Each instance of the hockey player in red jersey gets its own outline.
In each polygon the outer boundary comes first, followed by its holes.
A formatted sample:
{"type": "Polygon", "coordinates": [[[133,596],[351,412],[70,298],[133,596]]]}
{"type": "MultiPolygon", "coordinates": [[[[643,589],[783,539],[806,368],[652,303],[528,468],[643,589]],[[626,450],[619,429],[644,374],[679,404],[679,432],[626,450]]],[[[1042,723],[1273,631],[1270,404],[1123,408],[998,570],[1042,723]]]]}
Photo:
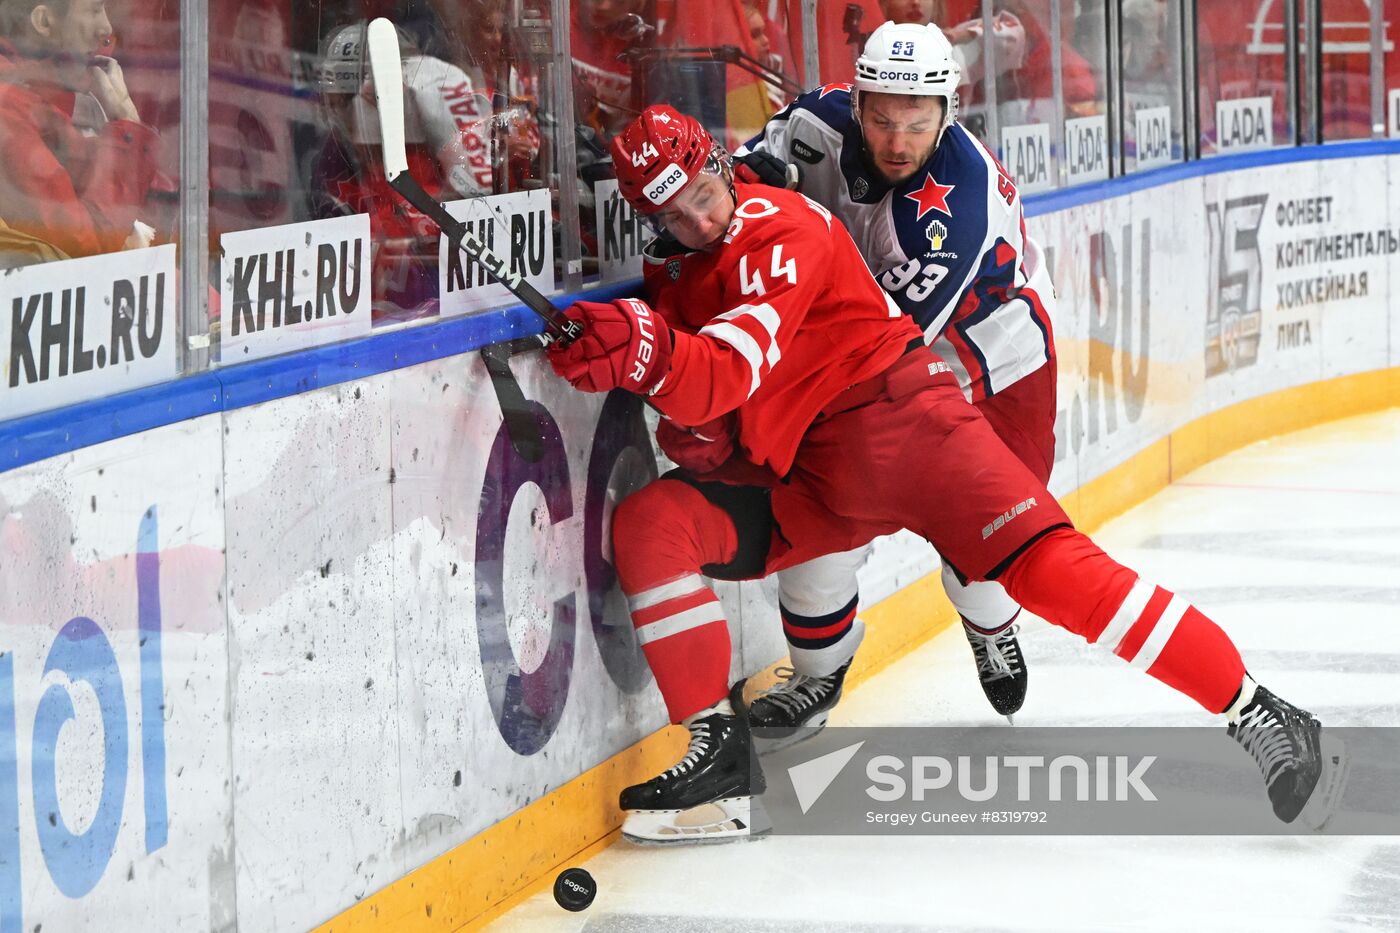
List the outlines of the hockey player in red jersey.
{"type": "Polygon", "coordinates": [[[549,352],[554,370],[582,391],[629,390],[645,397],[669,422],[660,439],[669,451],[686,429],[732,452],[717,468],[700,475],[674,470],[621,502],[613,517],[614,562],[638,635],[672,719],[690,729],[690,748],[674,768],[621,792],[625,836],[647,842],[707,841],[749,834],[751,796],[764,790],[747,721],[727,689],[731,637],[719,601],[701,577],[749,580],[905,527],[925,537],[968,579],[996,579],[1027,609],[1109,650],[1230,721],[1229,731],[1259,763],[1276,815],[1318,826],[1338,800],[1343,762],[1315,718],[1255,684],[1226,634],[1199,610],[1114,561],[1072,526],[1057,502],[963,397],[950,367],[924,345],[921,332],[874,281],[846,230],[825,209],[794,192],[734,182],[729,158],[697,121],[666,106],[645,110],[611,145],[621,192],[633,207],[666,229],[647,280],[650,301],[578,302],[566,314],[585,328],[581,339],[549,352]]]}

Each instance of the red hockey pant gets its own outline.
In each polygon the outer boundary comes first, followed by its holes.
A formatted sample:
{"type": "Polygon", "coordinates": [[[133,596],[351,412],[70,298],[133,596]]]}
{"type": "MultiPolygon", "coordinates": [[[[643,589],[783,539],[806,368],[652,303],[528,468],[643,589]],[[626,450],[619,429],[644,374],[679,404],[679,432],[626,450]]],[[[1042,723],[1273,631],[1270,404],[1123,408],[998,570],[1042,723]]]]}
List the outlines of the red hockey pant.
{"type": "Polygon", "coordinates": [[[1177,596],[1141,580],[1074,529],[1044,485],[1006,448],[930,351],[908,353],[881,377],[852,388],[827,407],[805,436],[792,469],[786,479],[763,488],[663,478],[625,499],[612,518],[615,564],[642,645],[674,722],[712,705],[727,693],[730,648],[727,624],[718,601],[700,576],[751,580],[831,551],[846,550],[906,526],[931,541],[943,557],[971,579],[997,579],[1018,602],[1042,617],[1108,649],[1216,712],[1226,709],[1245,673],[1239,654],[1220,628],[1177,596]]]}

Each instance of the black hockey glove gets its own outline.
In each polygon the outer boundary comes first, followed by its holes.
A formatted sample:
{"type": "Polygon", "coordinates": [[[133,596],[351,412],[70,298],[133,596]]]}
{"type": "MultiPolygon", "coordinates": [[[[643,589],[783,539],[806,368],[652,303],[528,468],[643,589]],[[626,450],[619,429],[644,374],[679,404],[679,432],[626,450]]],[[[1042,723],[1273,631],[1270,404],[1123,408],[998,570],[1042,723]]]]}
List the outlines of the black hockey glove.
{"type": "Polygon", "coordinates": [[[735,175],[738,181],[749,183],[759,183],[790,190],[797,190],[801,181],[800,168],[794,163],[787,163],[771,153],[762,150],[735,157],[735,175]]]}

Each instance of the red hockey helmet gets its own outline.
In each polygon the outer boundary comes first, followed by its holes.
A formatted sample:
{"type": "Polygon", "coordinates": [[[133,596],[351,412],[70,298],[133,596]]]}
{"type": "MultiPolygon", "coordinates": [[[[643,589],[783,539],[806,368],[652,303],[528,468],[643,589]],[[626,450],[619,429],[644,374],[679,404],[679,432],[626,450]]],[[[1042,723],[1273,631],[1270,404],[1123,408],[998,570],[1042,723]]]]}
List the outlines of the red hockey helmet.
{"type": "Polygon", "coordinates": [[[610,145],[620,192],[633,208],[643,215],[655,214],[687,187],[702,170],[721,174],[727,156],[699,121],[666,105],[654,105],[645,109],[610,145]]]}

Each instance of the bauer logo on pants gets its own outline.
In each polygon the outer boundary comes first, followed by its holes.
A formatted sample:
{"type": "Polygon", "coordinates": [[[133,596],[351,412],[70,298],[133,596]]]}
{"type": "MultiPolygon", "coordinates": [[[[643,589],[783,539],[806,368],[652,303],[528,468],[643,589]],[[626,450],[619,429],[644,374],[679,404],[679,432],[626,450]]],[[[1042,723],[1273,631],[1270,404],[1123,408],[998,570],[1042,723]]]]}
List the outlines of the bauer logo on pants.
{"type": "Polygon", "coordinates": [[[1037,505],[1036,499],[1032,497],[1017,504],[996,517],[994,521],[986,525],[982,530],[982,539],[987,539],[1006,524],[1025,512],[1037,505]]]}

